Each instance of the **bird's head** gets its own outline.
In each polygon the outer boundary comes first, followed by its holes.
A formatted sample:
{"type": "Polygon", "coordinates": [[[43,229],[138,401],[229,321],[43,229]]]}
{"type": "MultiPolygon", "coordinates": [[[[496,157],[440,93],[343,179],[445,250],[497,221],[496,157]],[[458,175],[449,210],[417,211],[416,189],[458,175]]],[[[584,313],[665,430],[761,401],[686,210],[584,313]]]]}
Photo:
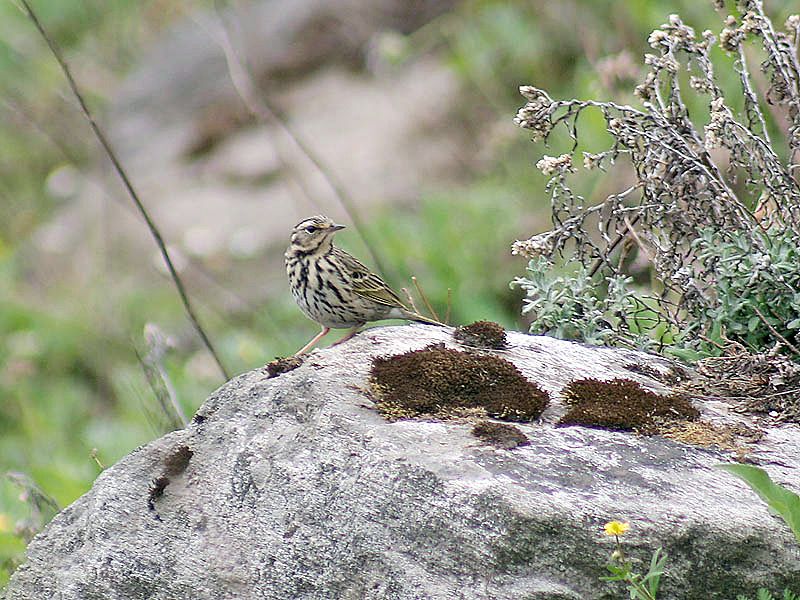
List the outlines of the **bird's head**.
{"type": "Polygon", "coordinates": [[[334,233],[346,227],[336,223],[326,216],[319,215],[305,219],[296,225],[291,234],[289,250],[298,254],[312,254],[321,251],[325,251],[330,247],[334,233]]]}

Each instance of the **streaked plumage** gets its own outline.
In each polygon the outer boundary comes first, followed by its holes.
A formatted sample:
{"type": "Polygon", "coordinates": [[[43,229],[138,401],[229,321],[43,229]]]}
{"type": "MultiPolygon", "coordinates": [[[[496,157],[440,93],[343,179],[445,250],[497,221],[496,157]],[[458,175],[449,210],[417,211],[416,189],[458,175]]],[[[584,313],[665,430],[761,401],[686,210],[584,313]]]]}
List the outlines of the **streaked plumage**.
{"type": "Polygon", "coordinates": [[[437,321],[422,316],[409,309],[386,283],[357,259],[345,251],[333,245],[333,236],[345,226],[335,224],[330,218],[321,215],[302,220],[292,231],[289,246],[285,254],[287,275],[292,293],[301,310],[311,319],[322,325],[322,332],[295,354],[303,354],[333,328],[351,328],[351,332],[338,343],[345,341],[367,322],[392,318],[400,318],[440,325],[437,321]]]}

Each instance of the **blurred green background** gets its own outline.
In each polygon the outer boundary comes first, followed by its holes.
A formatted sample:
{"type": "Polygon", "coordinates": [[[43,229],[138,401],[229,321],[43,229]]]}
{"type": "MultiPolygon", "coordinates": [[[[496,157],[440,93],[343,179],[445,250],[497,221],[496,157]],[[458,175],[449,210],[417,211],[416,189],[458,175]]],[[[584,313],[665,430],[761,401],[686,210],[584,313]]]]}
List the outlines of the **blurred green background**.
{"type": "MultiPolygon", "coordinates": [[[[116,295],[103,280],[46,285],[32,274],[38,258],[29,240],[63,202],[49,193],[48,180],[67,164],[82,170],[100,159],[96,141],[78,117],[57,65],[27,18],[13,1],[0,2],[0,339],[0,588],[24,555],[25,538],[52,515],[46,507],[37,513],[33,483],[63,508],[89,489],[100,470],[166,430],[154,396],[138,360],[144,324],[152,322],[179,341],[163,362],[185,412],[190,416],[221,382],[192,333],[171,283],[155,273],[116,295]],[[23,473],[31,483],[20,487],[6,472],[23,473]]],[[[462,181],[426,191],[413,206],[384,206],[365,217],[365,234],[382,256],[390,282],[399,288],[408,274],[416,274],[434,305],[444,312],[448,288],[452,290],[452,323],[491,319],[513,329],[526,330],[520,316],[520,292],[509,290],[509,281],[524,272],[525,262],[509,255],[510,243],[547,228],[549,209],[543,178],[533,166],[542,153],[555,155],[567,148],[570,141],[555,139],[551,148],[532,146],[525,132],[506,127],[523,103],[516,89],[523,83],[547,89],[552,97],[599,98],[637,104],[631,92],[640,77],[648,34],[675,12],[697,30],[719,31],[722,21],[709,2],[690,0],[536,0],[518,1],[468,0],[409,35],[398,53],[433,52],[442,57],[467,90],[458,109],[482,122],[498,122],[498,136],[473,141],[486,152],[482,165],[462,181]]],[[[114,90],[136,66],[144,50],[175,21],[211,4],[170,0],[49,0],[33,2],[43,22],[66,54],[96,113],[102,116],[114,90]]],[[[201,318],[229,368],[237,373],[260,367],[276,356],[291,354],[318,330],[297,310],[285,288],[275,288],[249,309],[226,313],[209,309],[202,296],[196,299],[201,318]]],[[[618,187],[613,175],[591,172],[574,186],[588,197],[603,197],[618,187]]],[[[582,144],[601,147],[607,139],[600,119],[584,124],[582,144]]],[[[341,239],[343,246],[367,258],[353,230],[341,239]]],[[[790,2],[773,2],[769,7],[781,24],[790,2]]]]}

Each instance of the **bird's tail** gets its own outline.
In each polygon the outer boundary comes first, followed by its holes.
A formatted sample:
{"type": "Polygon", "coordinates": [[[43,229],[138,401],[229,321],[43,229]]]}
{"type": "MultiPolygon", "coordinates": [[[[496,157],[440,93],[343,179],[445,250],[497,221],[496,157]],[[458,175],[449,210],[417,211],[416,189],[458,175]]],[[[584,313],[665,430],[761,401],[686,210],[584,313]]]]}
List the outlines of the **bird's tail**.
{"type": "Polygon", "coordinates": [[[428,324],[438,326],[446,326],[446,324],[434,319],[424,316],[412,311],[406,311],[404,318],[414,321],[428,324]]]}

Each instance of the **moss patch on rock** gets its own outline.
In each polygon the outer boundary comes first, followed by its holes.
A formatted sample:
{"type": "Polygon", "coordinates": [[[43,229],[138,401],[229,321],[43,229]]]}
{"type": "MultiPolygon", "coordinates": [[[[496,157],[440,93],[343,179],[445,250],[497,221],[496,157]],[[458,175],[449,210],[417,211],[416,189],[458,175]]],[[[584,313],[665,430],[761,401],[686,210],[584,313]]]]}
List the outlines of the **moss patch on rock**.
{"type": "Polygon", "coordinates": [[[194,453],[187,445],[181,445],[164,458],[164,467],[165,465],[164,475],[172,477],[182,474],[187,467],[194,453]]]}
{"type": "Polygon", "coordinates": [[[377,398],[377,407],[388,418],[395,419],[479,409],[488,416],[511,421],[530,421],[539,417],[549,402],[549,395],[527,379],[511,362],[497,357],[470,353],[445,348],[443,344],[434,344],[423,349],[398,355],[374,358],[371,370],[371,384],[377,398]]]}
{"type": "Polygon", "coordinates": [[[266,368],[269,378],[273,378],[302,366],[303,360],[300,356],[291,356],[289,357],[278,357],[266,365],[266,368]]]}
{"type": "Polygon", "coordinates": [[[585,379],[572,382],[564,388],[563,395],[569,408],[567,412],[559,421],[559,425],[580,425],[617,430],[634,431],[645,434],[656,434],[668,423],[698,419],[700,413],[687,398],[675,395],[661,395],[645,390],[635,381],[624,379],[616,379],[609,381],[601,381],[593,379],[585,379]]]}
{"type": "Polygon", "coordinates": [[[503,349],[507,347],[507,338],[506,333],[503,327],[497,323],[489,321],[478,321],[469,325],[457,327],[452,335],[457,341],[466,345],[490,349],[503,349]]]}
{"type": "Polygon", "coordinates": [[[530,442],[526,435],[516,426],[509,424],[486,420],[481,420],[474,425],[471,433],[480,440],[483,444],[492,446],[503,449],[512,449],[519,446],[530,445],[530,442]]]}

